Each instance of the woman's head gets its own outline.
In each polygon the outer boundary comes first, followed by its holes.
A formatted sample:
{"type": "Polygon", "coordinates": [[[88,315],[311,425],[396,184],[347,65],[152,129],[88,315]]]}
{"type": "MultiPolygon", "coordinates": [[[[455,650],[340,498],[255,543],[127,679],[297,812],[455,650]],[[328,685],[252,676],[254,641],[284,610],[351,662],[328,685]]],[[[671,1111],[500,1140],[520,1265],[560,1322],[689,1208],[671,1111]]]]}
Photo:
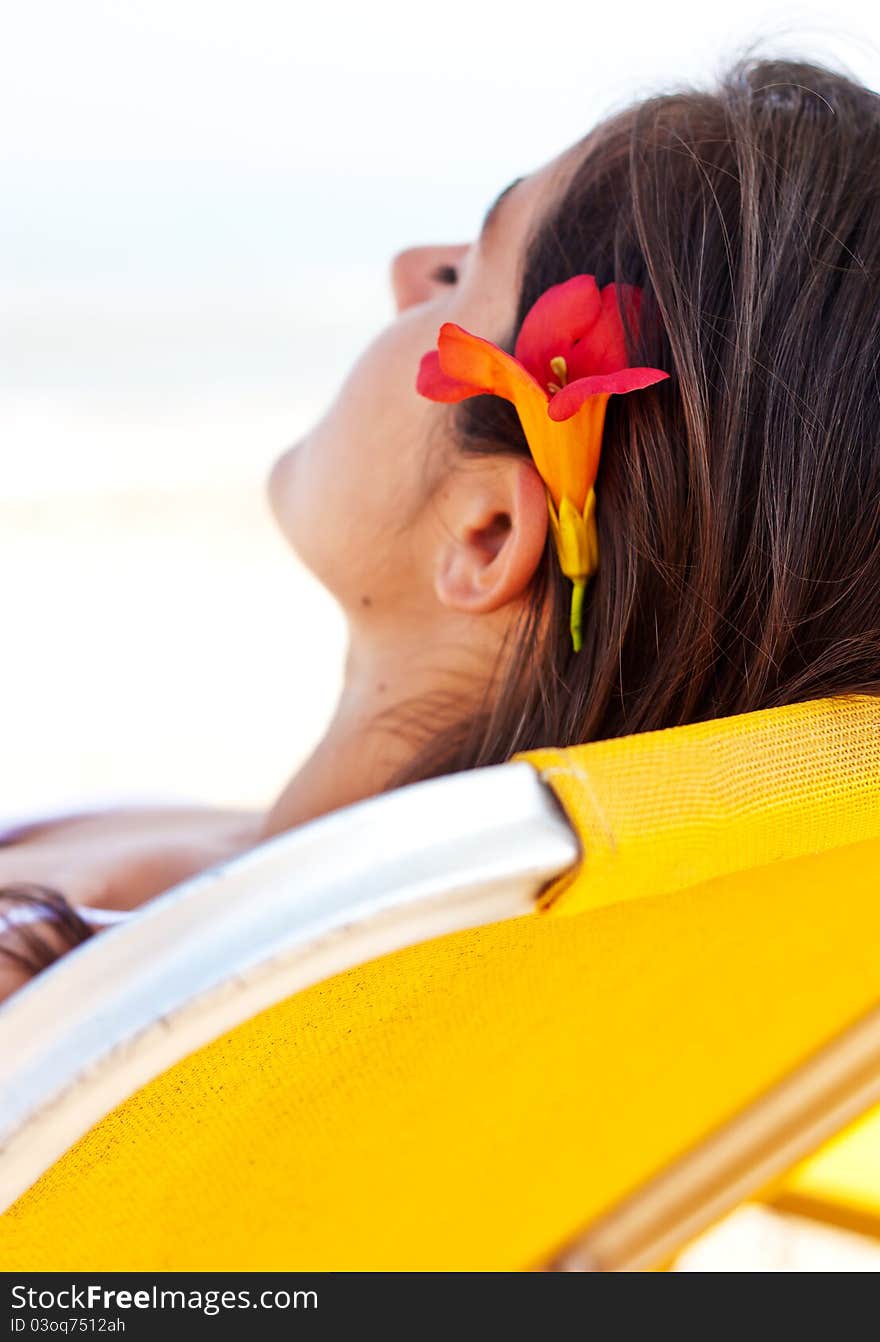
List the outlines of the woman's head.
{"type": "Polygon", "coordinates": [[[503,189],[488,212],[480,236],[472,243],[412,247],[392,258],[390,281],[398,316],[362,353],[322,420],[275,464],[270,481],[270,495],[279,523],[304,562],[338,599],[362,638],[380,624],[384,637],[400,637],[416,621],[420,643],[433,631],[442,640],[449,616],[471,616],[461,626],[465,637],[491,645],[510,621],[514,602],[525,592],[543,553],[548,524],[544,488],[527,454],[462,456],[454,416],[416,393],[416,376],[421,356],[435,344],[440,323],[449,320],[505,341],[515,321],[526,241],[581,159],[579,145],[503,189]],[[505,580],[499,583],[498,549],[504,549],[505,580]],[[512,525],[519,527],[516,545],[505,544],[512,525]],[[497,611],[496,619],[474,619],[497,611]]]}
{"type": "Polygon", "coordinates": [[[474,681],[476,694],[462,698],[458,718],[392,782],[506,760],[514,751],[662,727],[837,693],[880,692],[880,100],[846,75],[802,62],[742,59],[711,91],[688,89],[647,99],[609,118],[576,145],[514,186],[494,220],[484,246],[415,249],[396,258],[392,274],[400,315],[359,361],[326,418],[272,472],[275,512],[297,550],[346,607],[356,637],[382,636],[474,681]],[[542,291],[579,273],[640,286],[647,315],[629,362],[667,369],[671,379],[643,393],[609,400],[596,490],[600,564],[585,593],[582,651],[573,654],[567,624],[570,584],[560,574],[548,528],[544,492],[514,411],[506,401],[484,396],[450,407],[422,401],[413,389],[420,356],[434,345],[439,324],[450,319],[511,349],[519,323],[542,291]]]}

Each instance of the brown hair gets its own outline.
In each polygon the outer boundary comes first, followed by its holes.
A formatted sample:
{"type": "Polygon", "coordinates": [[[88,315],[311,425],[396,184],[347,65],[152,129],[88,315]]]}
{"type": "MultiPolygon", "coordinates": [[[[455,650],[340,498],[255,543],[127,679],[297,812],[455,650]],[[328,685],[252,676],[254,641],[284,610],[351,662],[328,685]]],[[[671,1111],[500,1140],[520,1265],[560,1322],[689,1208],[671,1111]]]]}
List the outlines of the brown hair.
{"type": "MultiPolygon", "coordinates": [[[[691,88],[652,97],[611,116],[586,138],[580,167],[527,246],[513,338],[526,312],[547,287],[582,272],[644,289],[642,332],[628,332],[632,364],[664,368],[671,379],[638,394],[610,397],[596,487],[600,561],[584,598],[582,651],[574,654],[567,626],[571,586],[560,572],[550,536],[512,643],[527,654],[507,658],[479,713],[427,740],[388,786],[505,761],[517,750],[579,743],[852,692],[880,692],[880,95],[820,64],[741,56],[711,92],[691,88]]],[[[483,395],[450,408],[462,453],[529,454],[516,412],[505,400],[483,395]]]]}
{"type": "MultiPolygon", "coordinates": [[[[520,749],[574,744],[851,692],[880,692],[880,97],[847,75],[813,63],[745,57],[735,62],[711,92],[689,87],[649,98],[611,116],[585,138],[582,163],[526,248],[514,331],[543,290],[578,273],[641,286],[644,298],[640,337],[629,331],[632,364],[664,368],[672,377],[647,391],[609,399],[596,488],[600,562],[584,598],[582,650],[573,654],[568,628],[570,584],[560,573],[550,537],[520,621],[502,652],[509,669],[491,685],[480,711],[428,737],[385,788],[504,761],[520,749]]],[[[503,399],[478,396],[451,409],[462,453],[529,455],[516,413],[503,399]]],[[[413,727],[426,717],[423,703],[412,716],[413,727]]]]}
{"type": "Polygon", "coordinates": [[[31,923],[14,923],[4,930],[0,913],[0,930],[11,939],[7,944],[0,944],[0,951],[13,965],[34,976],[60,956],[93,936],[94,930],[69,902],[63,893],[48,885],[28,882],[19,882],[0,887],[0,899],[8,899],[14,907],[31,909],[39,913],[41,922],[46,922],[52,929],[51,935],[39,930],[31,923]]]}

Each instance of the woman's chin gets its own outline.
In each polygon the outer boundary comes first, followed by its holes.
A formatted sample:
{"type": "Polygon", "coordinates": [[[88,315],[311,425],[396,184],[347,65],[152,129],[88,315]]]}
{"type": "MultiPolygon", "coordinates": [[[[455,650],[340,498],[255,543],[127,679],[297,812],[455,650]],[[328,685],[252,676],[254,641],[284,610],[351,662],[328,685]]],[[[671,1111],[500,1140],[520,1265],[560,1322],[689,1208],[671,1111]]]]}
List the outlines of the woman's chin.
{"type": "Polygon", "coordinates": [[[271,511],[281,532],[290,543],[295,546],[293,531],[295,508],[294,460],[299,444],[294,444],[275,460],[266,479],[266,494],[271,511]]]}
{"type": "Polygon", "coordinates": [[[308,506],[304,493],[307,489],[307,484],[297,466],[297,457],[302,449],[302,442],[298,442],[284,452],[270,468],[265,487],[270,510],[285,541],[301,563],[320,582],[324,582],[322,571],[326,558],[323,553],[321,529],[315,527],[314,508],[308,506]]]}

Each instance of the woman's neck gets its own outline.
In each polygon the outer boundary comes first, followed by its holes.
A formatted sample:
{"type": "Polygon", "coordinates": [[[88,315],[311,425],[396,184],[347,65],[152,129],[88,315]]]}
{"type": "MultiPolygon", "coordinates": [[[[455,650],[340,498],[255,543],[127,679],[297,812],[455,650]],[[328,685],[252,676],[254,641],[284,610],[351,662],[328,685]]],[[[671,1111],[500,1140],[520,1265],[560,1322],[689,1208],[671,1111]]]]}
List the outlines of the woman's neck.
{"type": "Polygon", "coordinates": [[[399,636],[395,642],[367,638],[365,630],[353,630],[346,660],[344,687],[327,732],[269,809],[263,824],[263,839],[383,791],[394,773],[408,761],[429,730],[432,734],[467,709],[460,676],[453,676],[426,658],[424,640],[402,648],[399,636]]]}
{"type": "Polygon", "coordinates": [[[395,741],[389,733],[381,740],[364,708],[351,702],[344,691],[328,731],[287,784],[266,815],[261,836],[262,840],[381,791],[383,775],[389,778],[399,758],[401,763],[406,751],[394,752],[395,741]]]}

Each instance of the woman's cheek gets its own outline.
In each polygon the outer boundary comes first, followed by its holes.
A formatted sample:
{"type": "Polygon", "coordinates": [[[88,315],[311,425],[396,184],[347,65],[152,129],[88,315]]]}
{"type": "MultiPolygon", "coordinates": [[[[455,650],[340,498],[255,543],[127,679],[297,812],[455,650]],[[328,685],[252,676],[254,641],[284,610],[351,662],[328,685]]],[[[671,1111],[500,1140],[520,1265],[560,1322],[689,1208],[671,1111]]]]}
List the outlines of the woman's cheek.
{"type": "Polygon", "coordinates": [[[341,600],[349,598],[351,589],[372,578],[374,582],[395,562],[396,535],[422,499],[427,478],[425,454],[435,438],[432,428],[440,408],[416,393],[415,380],[421,356],[428,344],[423,315],[420,322],[406,316],[391,324],[360,354],[326,411],[300,442],[279,457],[271,469],[267,486],[271,508],[282,533],[304,564],[341,600]]]}

